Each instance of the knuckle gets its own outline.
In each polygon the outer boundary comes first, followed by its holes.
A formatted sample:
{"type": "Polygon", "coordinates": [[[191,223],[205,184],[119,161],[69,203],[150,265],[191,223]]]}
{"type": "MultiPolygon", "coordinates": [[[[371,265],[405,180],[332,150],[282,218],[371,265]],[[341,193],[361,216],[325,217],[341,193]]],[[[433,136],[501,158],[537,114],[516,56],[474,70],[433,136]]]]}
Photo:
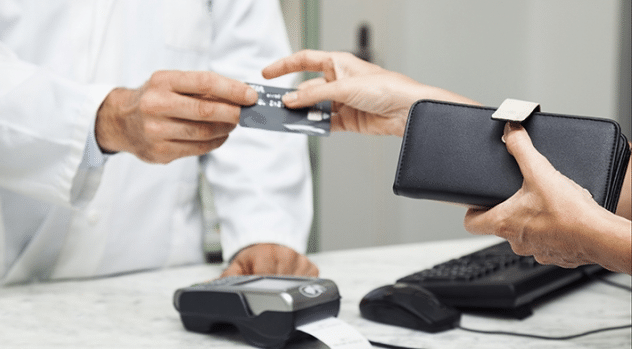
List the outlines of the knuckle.
{"type": "Polygon", "coordinates": [[[154,115],[158,114],[161,109],[163,108],[161,100],[156,92],[146,91],[140,98],[138,104],[138,108],[142,114],[149,115],[154,115]]]}
{"type": "Polygon", "coordinates": [[[545,265],[553,264],[553,260],[549,257],[540,255],[533,255],[534,259],[540,264],[545,265]]]}
{"type": "Polygon", "coordinates": [[[159,163],[159,158],[150,150],[146,149],[137,153],[137,157],[139,157],[142,161],[150,163],[159,163]]]}
{"type": "Polygon", "coordinates": [[[212,118],[213,115],[217,112],[217,108],[215,103],[200,99],[198,99],[197,102],[197,113],[199,117],[203,119],[207,119],[212,118]]]}
{"type": "Polygon", "coordinates": [[[209,125],[205,123],[199,123],[194,126],[187,128],[187,135],[191,138],[193,138],[201,140],[207,140],[212,138],[213,132],[213,128],[209,125]]]}
{"type": "Polygon", "coordinates": [[[195,155],[201,155],[207,153],[213,149],[211,146],[212,145],[208,142],[196,142],[194,146],[194,147],[193,151],[195,155]]]}
{"type": "Polygon", "coordinates": [[[308,63],[310,60],[311,55],[313,55],[315,51],[307,49],[307,50],[300,51],[295,57],[296,57],[295,63],[301,71],[308,70],[308,63]]]}
{"type": "Polygon", "coordinates": [[[516,243],[515,241],[510,241],[510,245],[512,249],[514,252],[515,253],[521,256],[526,256],[530,255],[529,251],[528,250],[523,244],[516,243]]]}
{"type": "Polygon", "coordinates": [[[356,56],[349,52],[339,52],[336,54],[339,54],[341,58],[348,59],[356,58],[356,56]]]}
{"type": "Polygon", "coordinates": [[[151,119],[146,121],[143,125],[143,129],[144,135],[148,138],[152,139],[159,135],[163,133],[164,128],[162,124],[160,122],[151,119]]]}
{"type": "Polygon", "coordinates": [[[513,220],[511,215],[504,211],[496,211],[494,215],[488,216],[489,221],[489,225],[493,230],[493,234],[507,239],[521,235],[520,234],[520,227],[516,225],[515,221],[513,220]]]}
{"type": "Polygon", "coordinates": [[[298,52],[295,57],[300,61],[307,59],[308,57],[314,53],[314,50],[309,49],[305,49],[298,52]]]}
{"type": "Polygon", "coordinates": [[[214,86],[216,82],[217,76],[217,74],[213,72],[200,72],[199,74],[195,74],[194,77],[195,81],[195,85],[201,87],[201,89],[211,91],[214,86]]]}
{"type": "Polygon", "coordinates": [[[173,159],[170,153],[170,147],[165,143],[161,144],[156,144],[153,149],[152,155],[155,163],[166,164],[172,161],[173,159]]]}
{"type": "Polygon", "coordinates": [[[205,127],[199,128],[200,132],[200,136],[204,138],[202,139],[213,140],[220,138],[218,137],[223,137],[227,136],[228,132],[224,125],[225,124],[213,124],[211,125],[205,125],[205,127]]]}
{"type": "Polygon", "coordinates": [[[180,121],[182,122],[178,122],[174,132],[168,137],[163,138],[177,139],[182,141],[197,140],[200,133],[199,127],[197,123],[185,121],[180,121]]]}
{"type": "Polygon", "coordinates": [[[135,154],[138,158],[145,162],[155,164],[166,164],[170,162],[174,159],[170,151],[169,145],[165,143],[159,143],[147,142],[140,145],[138,145],[135,154]]]}
{"type": "Polygon", "coordinates": [[[165,83],[168,79],[169,73],[168,71],[160,70],[159,71],[155,71],[151,76],[148,82],[151,86],[161,85],[165,83]]]}
{"type": "Polygon", "coordinates": [[[513,224],[504,219],[501,219],[496,222],[495,221],[496,231],[496,235],[503,237],[507,237],[510,236],[513,231],[513,224]]]}

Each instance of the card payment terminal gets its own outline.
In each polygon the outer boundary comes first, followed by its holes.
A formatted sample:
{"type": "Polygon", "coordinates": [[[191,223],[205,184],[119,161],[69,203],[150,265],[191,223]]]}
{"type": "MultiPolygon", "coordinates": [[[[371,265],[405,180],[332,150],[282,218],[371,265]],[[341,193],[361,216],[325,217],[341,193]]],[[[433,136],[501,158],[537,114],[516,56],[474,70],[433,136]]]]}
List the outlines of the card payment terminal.
{"type": "Polygon", "coordinates": [[[309,323],[330,317],[337,317],[340,307],[340,296],[334,281],[318,278],[280,276],[263,276],[252,275],[228,277],[179,289],[174,293],[174,304],[186,329],[197,332],[210,332],[215,324],[231,324],[237,327],[246,341],[255,346],[267,348],[282,348],[295,333],[297,327],[309,323]]]}

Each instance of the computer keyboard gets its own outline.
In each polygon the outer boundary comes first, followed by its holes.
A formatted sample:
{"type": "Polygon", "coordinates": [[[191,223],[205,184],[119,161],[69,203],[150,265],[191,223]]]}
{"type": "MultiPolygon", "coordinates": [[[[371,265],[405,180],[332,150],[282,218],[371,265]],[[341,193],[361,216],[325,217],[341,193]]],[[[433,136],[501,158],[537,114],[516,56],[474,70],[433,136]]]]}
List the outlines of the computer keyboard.
{"type": "Polygon", "coordinates": [[[518,318],[523,318],[532,314],[532,305],[536,301],[558,293],[577,284],[590,280],[590,276],[607,271],[598,265],[581,266],[573,269],[567,269],[555,266],[538,264],[532,256],[519,256],[513,252],[508,242],[502,242],[497,244],[418,272],[402,277],[396,282],[415,284],[425,288],[436,295],[444,303],[465,311],[469,310],[490,312],[518,318]]]}

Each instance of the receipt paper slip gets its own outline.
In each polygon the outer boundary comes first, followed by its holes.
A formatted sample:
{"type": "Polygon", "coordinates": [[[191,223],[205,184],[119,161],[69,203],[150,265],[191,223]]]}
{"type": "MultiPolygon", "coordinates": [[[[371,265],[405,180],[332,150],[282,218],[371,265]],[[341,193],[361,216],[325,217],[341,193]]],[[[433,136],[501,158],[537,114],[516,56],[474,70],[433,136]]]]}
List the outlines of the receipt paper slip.
{"type": "Polygon", "coordinates": [[[308,334],[318,339],[325,344],[331,349],[368,349],[372,348],[370,342],[361,334],[357,330],[347,323],[337,318],[331,317],[297,327],[298,330],[308,334]]]}
{"type": "Polygon", "coordinates": [[[249,84],[259,95],[258,101],[252,106],[246,107],[242,107],[240,117],[240,126],[283,132],[300,133],[313,136],[329,136],[330,128],[331,102],[322,102],[308,108],[294,109],[286,108],[282,100],[282,96],[295,90],[267,86],[256,84],[249,84]]]}

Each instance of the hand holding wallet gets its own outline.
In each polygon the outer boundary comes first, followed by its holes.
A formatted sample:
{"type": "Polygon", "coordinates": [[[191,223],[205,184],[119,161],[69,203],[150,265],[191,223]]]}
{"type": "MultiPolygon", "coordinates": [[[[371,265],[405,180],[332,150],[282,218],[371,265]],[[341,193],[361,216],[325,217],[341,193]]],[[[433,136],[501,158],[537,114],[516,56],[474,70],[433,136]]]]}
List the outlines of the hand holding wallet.
{"type": "MultiPolygon", "coordinates": [[[[492,119],[495,108],[483,107],[428,100],[420,100],[411,107],[402,143],[397,171],[393,189],[395,194],[411,198],[436,200],[464,204],[468,206],[491,207],[507,199],[520,189],[523,179],[519,167],[501,139],[505,122],[492,119]]],[[[613,120],[536,112],[522,123],[529,134],[536,149],[545,156],[556,169],[589,191],[597,203],[612,212],[616,210],[623,181],[630,155],[629,145],[618,124],[613,120]]]]}

